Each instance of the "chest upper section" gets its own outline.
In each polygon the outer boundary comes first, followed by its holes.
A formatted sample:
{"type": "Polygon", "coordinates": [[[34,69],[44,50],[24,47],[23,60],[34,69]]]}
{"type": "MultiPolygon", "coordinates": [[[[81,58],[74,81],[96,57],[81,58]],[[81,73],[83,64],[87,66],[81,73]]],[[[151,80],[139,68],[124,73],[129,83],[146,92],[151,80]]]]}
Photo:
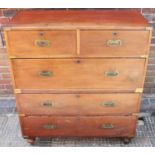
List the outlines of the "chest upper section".
{"type": "Polygon", "coordinates": [[[83,57],[139,57],[148,53],[149,31],[143,30],[140,31],[136,30],[127,30],[123,31],[119,30],[107,30],[109,31],[103,30],[35,30],[31,31],[27,30],[27,31],[22,30],[18,31],[15,30],[7,32],[8,42],[9,51],[11,56],[23,58],[44,57],[78,57],[76,56],[83,57]]]}
{"type": "Polygon", "coordinates": [[[148,24],[144,18],[139,13],[131,11],[21,11],[11,20],[9,24],[5,26],[7,41],[7,45],[9,49],[9,54],[11,58],[47,58],[80,57],[139,57],[147,55],[149,43],[150,32],[150,28],[148,24]]]}

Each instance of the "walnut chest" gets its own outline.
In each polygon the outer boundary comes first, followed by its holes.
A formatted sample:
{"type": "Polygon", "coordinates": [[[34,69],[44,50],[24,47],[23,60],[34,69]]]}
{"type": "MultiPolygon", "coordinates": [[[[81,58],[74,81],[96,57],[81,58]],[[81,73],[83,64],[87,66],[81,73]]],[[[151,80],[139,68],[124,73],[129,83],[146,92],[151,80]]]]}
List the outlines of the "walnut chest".
{"type": "Polygon", "coordinates": [[[11,68],[14,87],[14,92],[16,96],[17,106],[23,137],[29,140],[32,143],[35,137],[78,136],[84,136],[119,137],[123,137],[126,142],[135,135],[137,121],[140,105],[148,58],[149,47],[152,30],[140,13],[133,11],[103,11],[83,10],[79,11],[75,10],[65,10],[39,11],[19,11],[16,15],[4,28],[6,42],[11,68]]]}

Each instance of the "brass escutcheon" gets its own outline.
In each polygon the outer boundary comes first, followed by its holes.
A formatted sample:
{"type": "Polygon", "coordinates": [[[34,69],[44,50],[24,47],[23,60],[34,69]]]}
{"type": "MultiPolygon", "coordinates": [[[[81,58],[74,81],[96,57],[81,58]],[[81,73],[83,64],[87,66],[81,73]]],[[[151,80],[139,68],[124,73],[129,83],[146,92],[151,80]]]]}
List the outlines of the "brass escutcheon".
{"type": "Polygon", "coordinates": [[[50,46],[50,41],[49,40],[45,40],[41,39],[42,40],[35,40],[35,46],[40,47],[46,47],[50,46]]]}
{"type": "Polygon", "coordinates": [[[106,107],[114,107],[115,105],[115,103],[111,101],[108,101],[100,104],[103,106],[106,107]]]}
{"type": "Polygon", "coordinates": [[[117,71],[109,70],[111,71],[106,71],[105,74],[107,77],[115,77],[119,75],[119,72],[117,71]]]}
{"type": "Polygon", "coordinates": [[[108,41],[107,39],[106,45],[110,47],[113,46],[121,46],[122,44],[122,40],[118,39],[109,39],[108,41]]]}
{"type": "Polygon", "coordinates": [[[46,100],[48,101],[43,101],[45,102],[41,103],[41,106],[45,107],[49,108],[47,107],[52,107],[53,105],[52,101],[46,100]]]}
{"type": "Polygon", "coordinates": [[[103,129],[113,129],[114,127],[114,125],[109,123],[105,124],[102,124],[101,127],[103,129]]]}
{"type": "Polygon", "coordinates": [[[49,130],[55,129],[56,127],[56,125],[54,124],[47,124],[43,125],[43,128],[49,130]]]}
{"type": "Polygon", "coordinates": [[[39,74],[40,77],[49,77],[53,76],[53,72],[49,71],[47,71],[43,70],[45,71],[40,71],[39,74]]]}

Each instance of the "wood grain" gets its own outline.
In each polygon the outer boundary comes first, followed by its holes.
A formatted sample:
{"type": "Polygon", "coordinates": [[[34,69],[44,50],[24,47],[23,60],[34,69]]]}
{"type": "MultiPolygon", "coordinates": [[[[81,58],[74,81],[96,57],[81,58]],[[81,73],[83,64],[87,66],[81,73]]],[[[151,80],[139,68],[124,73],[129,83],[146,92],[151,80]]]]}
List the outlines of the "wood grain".
{"type": "Polygon", "coordinates": [[[138,119],[134,116],[114,116],[116,117],[110,116],[106,116],[82,117],[67,117],[69,116],[63,117],[50,117],[44,116],[40,117],[34,116],[31,116],[27,117],[20,117],[23,127],[23,135],[28,135],[31,137],[38,137],[36,136],[43,137],[47,137],[66,136],[64,137],[73,136],[94,136],[115,137],[133,137],[135,134],[136,120],[138,119]],[[112,124],[114,128],[110,129],[105,129],[101,127],[107,124],[112,124]],[[44,127],[48,125],[53,125],[56,127],[53,129],[45,129],[44,127]]]}
{"type": "Polygon", "coordinates": [[[30,58],[33,57],[50,57],[55,56],[59,57],[64,56],[75,56],[76,54],[76,31],[53,31],[49,31],[43,30],[45,31],[8,31],[8,34],[7,32],[9,43],[8,41],[9,50],[10,48],[9,53],[11,56],[23,58],[26,57],[30,58]],[[39,47],[35,45],[35,41],[37,41],[38,40],[45,40],[49,41],[49,46],[45,47],[39,47]]]}
{"type": "Polygon", "coordinates": [[[84,30],[80,32],[81,40],[80,45],[81,56],[96,57],[139,57],[142,55],[147,55],[148,53],[149,31],[128,31],[114,30],[108,31],[94,30],[92,31],[84,30]],[[107,45],[107,41],[112,39],[117,40],[117,39],[121,40],[122,44],[120,45],[113,46],[109,46],[107,45]]]}
{"type": "Polygon", "coordinates": [[[61,89],[109,89],[113,90],[122,89],[131,89],[135,90],[137,88],[142,87],[142,78],[144,74],[144,70],[145,60],[143,59],[80,59],[82,60],[74,59],[47,59],[44,61],[41,59],[15,59],[12,61],[13,65],[14,74],[15,78],[16,88],[25,89],[56,89],[54,90],[61,89]],[[49,77],[42,77],[38,74],[42,71],[47,71],[52,72],[53,75],[49,77]],[[105,74],[110,71],[114,71],[118,72],[118,76],[113,77],[109,77],[105,74]]]}
{"type": "Polygon", "coordinates": [[[77,136],[122,137],[134,137],[136,130],[137,116],[140,108],[141,92],[135,94],[135,90],[143,88],[148,60],[148,55],[152,32],[152,29],[147,21],[139,12],[133,11],[118,10],[114,11],[90,10],[50,10],[46,11],[42,10],[20,11],[10,20],[8,24],[3,26],[5,33],[6,43],[10,60],[11,69],[14,87],[16,91],[17,108],[20,118],[20,123],[23,136],[29,138],[40,137],[77,136]],[[110,40],[118,41],[118,45],[109,46],[106,42],[110,40]],[[45,40],[40,45],[36,44],[36,40],[45,40]]]}
{"type": "Polygon", "coordinates": [[[115,28],[118,27],[127,28],[132,27],[136,29],[137,28],[141,28],[141,29],[146,27],[149,26],[149,25],[146,19],[142,17],[142,16],[139,12],[135,11],[117,10],[108,11],[102,10],[51,10],[47,11],[41,10],[35,10],[29,11],[31,10],[27,11],[19,11],[16,15],[10,22],[8,26],[10,27],[23,28],[39,28],[40,26],[47,27],[55,26],[56,27],[85,27],[92,27],[96,26],[100,27],[111,27],[115,28]]]}
{"type": "Polygon", "coordinates": [[[129,115],[133,113],[137,113],[139,110],[139,105],[140,105],[139,101],[140,95],[138,94],[126,93],[122,94],[118,93],[116,94],[18,94],[16,95],[18,112],[23,114],[30,115],[129,115]],[[106,105],[109,103],[109,102],[114,104],[111,106],[106,105]]]}

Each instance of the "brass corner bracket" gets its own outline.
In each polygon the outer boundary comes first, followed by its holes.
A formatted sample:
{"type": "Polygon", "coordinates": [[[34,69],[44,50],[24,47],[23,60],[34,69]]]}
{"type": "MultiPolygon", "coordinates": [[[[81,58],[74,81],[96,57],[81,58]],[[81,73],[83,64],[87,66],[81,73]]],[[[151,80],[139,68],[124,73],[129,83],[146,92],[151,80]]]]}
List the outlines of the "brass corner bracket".
{"type": "Polygon", "coordinates": [[[135,93],[143,93],[143,88],[136,88],[135,91],[135,93]]]}
{"type": "Polygon", "coordinates": [[[14,93],[16,94],[20,94],[21,93],[21,89],[14,89],[14,93]]]}

